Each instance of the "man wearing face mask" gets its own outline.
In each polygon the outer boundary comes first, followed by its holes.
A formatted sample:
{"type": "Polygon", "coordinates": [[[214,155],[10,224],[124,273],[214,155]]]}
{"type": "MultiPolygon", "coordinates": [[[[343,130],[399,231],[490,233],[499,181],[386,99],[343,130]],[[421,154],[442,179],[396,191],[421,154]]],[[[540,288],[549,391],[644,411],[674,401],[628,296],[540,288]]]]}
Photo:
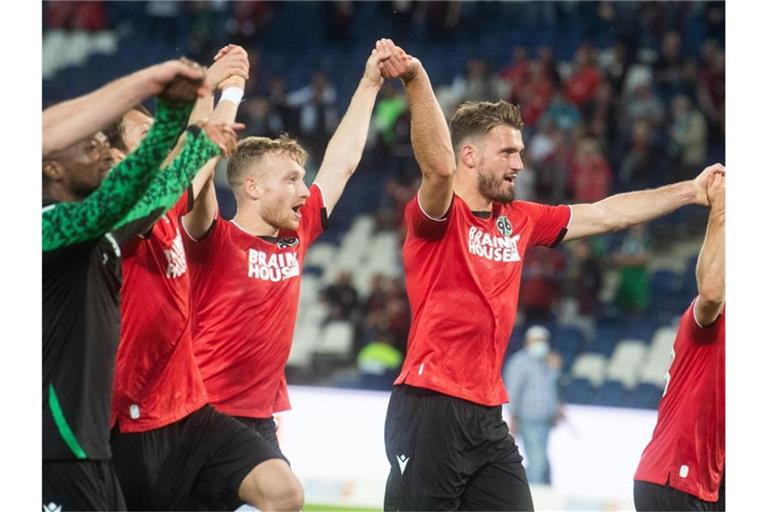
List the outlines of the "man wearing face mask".
{"type": "Polygon", "coordinates": [[[513,355],[506,369],[504,376],[510,400],[510,432],[514,435],[520,434],[529,461],[526,468],[529,484],[550,484],[550,471],[547,448],[550,429],[553,427],[560,415],[560,403],[557,393],[557,383],[560,373],[561,361],[558,355],[550,352],[549,341],[550,333],[547,328],[536,325],[529,328],[525,336],[525,347],[513,355]]]}

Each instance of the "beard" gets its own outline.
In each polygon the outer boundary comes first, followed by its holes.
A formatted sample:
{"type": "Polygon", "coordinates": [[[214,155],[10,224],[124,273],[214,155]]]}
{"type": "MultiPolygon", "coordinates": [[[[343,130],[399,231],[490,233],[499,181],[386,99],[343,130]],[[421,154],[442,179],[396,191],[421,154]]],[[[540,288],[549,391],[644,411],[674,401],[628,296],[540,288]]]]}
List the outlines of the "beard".
{"type": "Polygon", "coordinates": [[[478,171],[478,188],[481,194],[488,199],[504,204],[511,203],[515,198],[515,188],[514,184],[509,184],[501,178],[497,178],[489,173],[478,171]]]}
{"type": "Polygon", "coordinates": [[[266,205],[261,214],[262,218],[266,223],[275,228],[281,230],[296,230],[298,227],[298,223],[293,214],[293,210],[275,203],[266,205]]]}

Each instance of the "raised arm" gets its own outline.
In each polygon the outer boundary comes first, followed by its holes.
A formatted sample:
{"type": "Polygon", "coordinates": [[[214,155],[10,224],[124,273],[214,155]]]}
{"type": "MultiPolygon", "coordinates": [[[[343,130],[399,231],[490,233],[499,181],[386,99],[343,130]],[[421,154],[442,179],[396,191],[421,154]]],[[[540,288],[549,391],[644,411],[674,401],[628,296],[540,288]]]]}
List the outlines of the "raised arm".
{"type": "Polygon", "coordinates": [[[714,173],[725,174],[725,168],[720,164],[715,164],[706,168],[693,180],[676,183],[655,189],[632,192],[614,195],[592,204],[578,204],[572,206],[572,217],[564,241],[624,229],[633,225],[647,222],[689,204],[708,205],[707,192],[707,185],[710,175],[714,173]]]}
{"type": "Polygon", "coordinates": [[[68,245],[96,238],[111,230],[115,224],[126,215],[137,201],[141,198],[164,158],[173,146],[185,126],[193,103],[169,103],[159,99],[156,121],[138,148],[112,169],[96,191],[80,202],[60,203],[44,209],[42,219],[43,251],[53,250],[68,245]]]}
{"type": "Polygon", "coordinates": [[[329,215],[338,201],[348,181],[355,171],[360,161],[367,137],[375,99],[383,83],[379,63],[390,56],[388,51],[376,47],[366,62],[364,74],[360,81],[347,110],[328,145],[315,181],[322,191],[326,210],[329,215]]]}
{"type": "Polygon", "coordinates": [[[443,217],[450,206],[453,193],[453,180],[456,168],[456,163],[447,122],[434,94],[428,75],[419,60],[408,55],[389,40],[385,40],[385,47],[391,50],[392,57],[384,62],[382,66],[384,78],[400,77],[403,81],[411,115],[411,139],[414,153],[422,174],[422,181],[418,199],[421,207],[428,216],[438,219],[443,217]]]}
{"type": "Polygon", "coordinates": [[[131,108],[149,96],[161,94],[180,78],[187,78],[189,85],[194,84],[196,95],[204,95],[207,87],[203,79],[203,68],[189,61],[173,60],[146,68],[114,81],[91,93],[56,105],[43,111],[43,157],[66,148],[91,136],[96,132],[105,128],[131,108]]]}
{"type": "Polygon", "coordinates": [[[703,244],[699,254],[696,271],[698,294],[694,307],[695,320],[702,326],[711,325],[717,318],[721,311],[725,300],[725,176],[718,174],[712,178],[707,193],[711,206],[707,228],[703,244]]]}
{"type": "MultiPolygon", "coordinates": [[[[193,193],[195,198],[193,209],[181,218],[186,231],[192,238],[197,240],[203,237],[213,223],[218,207],[213,180],[215,165],[206,165],[195,177],[192,182],[193,193]]],[[[221,83],[222,95],[210,118],[212,123],[218,123],[233,124],[237,111],[245,86],[245,81],[242,77],[235,75],[221,83]]],[[[221,52],[217,57],[221,56],[221,52]]],[[[226,58],[225,54],[222,58],[226,58]]]]}
{"type": "Polygon", "coordinates": [[[214,167],[220,153],[226,156],[234,151],[236,144],[235,132],[231,126],[224,124],[208,124],[201,128],[195,125],[189,127],[184,148],[174,161],[153,179],[145,193],[128,214],[115,227],[115,233],[120,243],[133,235],[147,232],[158,218],[174,205],[188,186],[193,176],[200,170],[214,167]]]}
{"type": "MultiPolygon", "coordinates": [[[[205,72],[206,94],[198,98],[189,119],[189,125],[206,123],[210,121],[214,108],[214,99],[213,94],[215,90],[225,88],[232,78],[239,78],[242,85],[239,89],[244,89],[244,85],[249,75],[249,64],[247,52],[241,47],[233,44],[229,44],[221,49],[214,58],[214,62],[205,72]]],[[[183,135],[173,150],[166,159],[163,166],[168,165],[181,151],[185,143],[185,139],[183,135]]],[[[226,115],[223,121],[230,123],[234,121],[234,114],[230,121],[226,115]]],[[[196,193],[201,188],[202,182],[196,186],[196,193]]]]}

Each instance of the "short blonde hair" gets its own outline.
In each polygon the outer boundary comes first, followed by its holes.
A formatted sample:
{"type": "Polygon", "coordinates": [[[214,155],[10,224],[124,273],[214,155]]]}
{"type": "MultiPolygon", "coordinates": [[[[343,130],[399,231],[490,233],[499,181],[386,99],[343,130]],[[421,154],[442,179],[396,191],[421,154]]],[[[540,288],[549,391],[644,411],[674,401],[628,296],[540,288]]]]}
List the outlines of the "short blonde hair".
{"type": "Polygon", "coordinates": [[[227,167],[227,176],[230,186],[240,184],[244,175],[249,167],[257,160],[267,153],[284,153],[294,160],[303,167],[307,159],[307,153],[296,141],[283,132],[276,140],[267,137],[251,136],[238,142],[236,150],[229,159],[227,167]]]}
{"type": "Polygon", "coordinates": [[[523,126],[519,106],[501,100],[495,103],[486,101],[474,102],[465,102],[460,105],[449,122],[451,138],[454,149],[458,154],[458,146],[464,138],[485,134],[497,126],[502,125],[507,125],[522,131],[523,126]]]}

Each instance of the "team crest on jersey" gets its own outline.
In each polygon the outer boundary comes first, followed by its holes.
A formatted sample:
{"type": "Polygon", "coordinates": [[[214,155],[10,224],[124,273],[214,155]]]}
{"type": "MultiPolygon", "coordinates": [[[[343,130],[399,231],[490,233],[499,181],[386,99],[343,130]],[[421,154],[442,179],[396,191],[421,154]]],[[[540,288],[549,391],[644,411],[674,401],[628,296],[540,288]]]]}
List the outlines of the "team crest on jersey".
{"type": "Polygon", "coordinates": [[[299,241],[297,237],[290,237],[288,238],[282,238],[278,239],[277,243],[277,247],[282,249],[285,248],[294,247],[298,245],[299,241]]]}
{"type": "Polygon", "coordinates": [[[496,226],[499,231],[503,236],[507,237],[512,234],[512,224],[506,216],[503,215],[498,218],[496,222],[496,226]]]}

